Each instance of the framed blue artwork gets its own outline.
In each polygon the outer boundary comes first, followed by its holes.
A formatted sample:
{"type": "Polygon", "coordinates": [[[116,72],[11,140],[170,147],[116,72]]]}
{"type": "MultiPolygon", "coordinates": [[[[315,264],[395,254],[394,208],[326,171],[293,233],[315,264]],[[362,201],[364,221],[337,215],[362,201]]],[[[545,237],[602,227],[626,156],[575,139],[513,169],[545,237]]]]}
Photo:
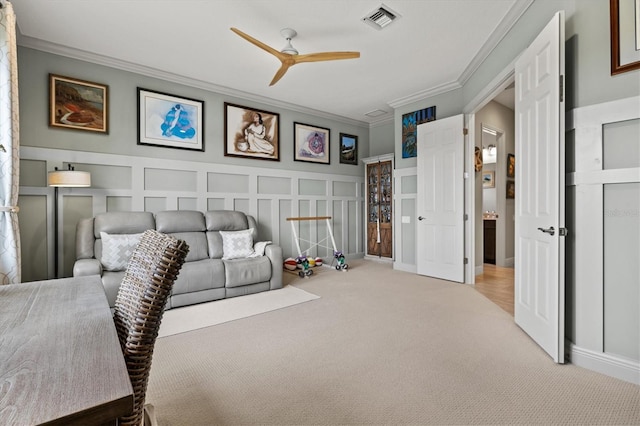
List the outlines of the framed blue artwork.
{"type": "Polygon", "coordinates": [[[138,88],[138,145],[151,145],[155,146],[204,151],[204,102],[200,100],[190,99],[144,89],[138,88]]]}
{"type": "Polygon", "coordinates": [[[417,125],[427,122],[436,120],[436,106],[431,107],[405,114],[402,117],[402,158],[406,158],[417,157],[417,125]]]}

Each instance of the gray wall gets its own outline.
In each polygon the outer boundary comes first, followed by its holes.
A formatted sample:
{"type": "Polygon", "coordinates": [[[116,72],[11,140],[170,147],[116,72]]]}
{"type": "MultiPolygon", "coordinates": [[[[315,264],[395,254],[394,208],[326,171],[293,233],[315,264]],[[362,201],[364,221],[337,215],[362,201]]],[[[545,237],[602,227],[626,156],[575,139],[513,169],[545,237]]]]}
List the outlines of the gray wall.
{"type": "MultiPolygon", "coordinates": [[[[185,210],[234,209],[254,215],[259,220],[261,238],[283,245],[285,256],[297,256],[297,251],[287,217],[331,215],[337,248],[351,257],[363,257],[363,198],[364,166],[339,163],[339,136],[341,132],[359,136],[358,159],[369,155],[369,128],[366,124],[327,115],[315,116],[304,112],[223,95],[203,89],[31,49],[20,47],[18,52],[21,134],[20,226],[22,230],[23,280],[28,281],[53,277],[53,189],[46,186],[46,172],[71,163],[78,169],[92,172],[92,187],[87,189],[60,189],[62,276],[70,276],[75,254],[75,226],[78,220],[104,211],[140,210],[153,211],[177,209],[185,210]],[[204,101],[204,152],[137,145],[137,87],[204,101]],[[101,83],[109,86],[109,133],[105,134],[48,127],[48,77],[50,73],[101,83]],[[224,157],[224,101],[280,114],[280,161],[224,157]],[[293,161],[293,122],[300,122],[330,129],[330,165],[293,161]]],[[[313,243],[326,236],[326,223],[308,223],[299,224],[299,236],[313,243]]],[[[313,248],[322,256],[331,255],[331,249],[313,248]]]]}
{"type": "MultiPolygon", "coordinates": [[[[610,69],[609,2],[604,0],[536,0],[488,57],[461,88],[398,107],[395,111],[395,133],[396,175],[407,181],[416,174],[416,159],[401,159],[401,118],[403,114],[436,105],[437,118],[444,118],[465,112],[498,76],[506,70],[559,10],[565,10],[566,88],[566,108],[568,112],[640,95],[640,71],[631,71],[611,77],[610,69]]],[[[634,323],[616,328],[615,336],[611,330],[605,330],[603,269],[602,210],[594,212],[592,205],[604,197],[588,198],[581,191],[594,185],[567,187],[567,212],[572,221],[571,239],[596,234],[601,236],[599,243],[575,244],[576,250],[583,249],[581,253],[567,252],[567,302],[566,323],[567,337],[571,342],[571,361],[627,380],[638,377],[637,350],[630,351],[627,344],[618,344],[626,339],[637,346],[637,295],[633,307],[624,306],[626,314],[619,316],[634,323]],[[604,346],[610,339],[615,339],[620,348],[617,353],[607,352],[604,346]],[[628,359],[622,361],[615,357],[621,354],[628,359]]],[[[396,247],[402,247],[402,258],[397,260],[403,270],[415,270],[415,260],[407,253],[415,248],[415,200],[407,195],[401,202],[396,201],[396,217],[411,216],[411,222],[407,224],[396,223],[401,229],[397,233],[396,247]]],[[[582,140],[583,136],[603,133],[601,128],[567,135],[567,161],[570,166],[575,160],[572,156],[584,146],[593,146],[592,140],[582,140]]],[[[637,276],[636,265],[630,264],[625,271],[618,271],[606,277],[612,283],[622,279],[626,284],[630,275],[637,276]]],[[[637,292],[637,279],[633,284],[633,292],[637,292]]],[[[376,129],[372,129],[372,138],[376,137],[376,129]]],[[[480,124],[476,116],[476,127],[480,124]]]]}

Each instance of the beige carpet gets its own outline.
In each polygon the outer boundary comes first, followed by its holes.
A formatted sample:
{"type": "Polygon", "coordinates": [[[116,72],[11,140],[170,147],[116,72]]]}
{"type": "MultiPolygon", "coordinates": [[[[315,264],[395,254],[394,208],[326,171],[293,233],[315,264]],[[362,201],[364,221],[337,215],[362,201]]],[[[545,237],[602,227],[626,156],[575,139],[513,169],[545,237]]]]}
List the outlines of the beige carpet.
{"type": "Polygon", "coordinates": [[[168,310],[164,313],[159,333],[159,338],[215,325],[287,307],[319,298],[318,296],[289,285],[280,289],[242,296],[168,310]]]}
{"type": "Polygon", "coordinates": [[[349,272],[326,271],[304,280],[288,274],[287,281],[322,298],[317,300],[157,340],[147,398],[155,407],[159,425],[340,425],[545,424],[585,425],[592,424],[640,424],[640,387],[571,365],[557,365],[513,323],[513,318],[471,287],[392,270],[390,265],[351,259],[349,272]]]}

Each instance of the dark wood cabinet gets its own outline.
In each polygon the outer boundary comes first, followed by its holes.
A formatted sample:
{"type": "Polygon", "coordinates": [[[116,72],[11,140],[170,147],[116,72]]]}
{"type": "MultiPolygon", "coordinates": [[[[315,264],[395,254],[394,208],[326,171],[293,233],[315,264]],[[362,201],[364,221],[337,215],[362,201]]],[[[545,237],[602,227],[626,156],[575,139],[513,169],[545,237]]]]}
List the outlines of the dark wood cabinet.
{"type": "Polygon", "coordinates": [[[484,244],[484,263],[495,264],[496,262],[496,220],[484,219],[484,232],[483,236],[484,244]]]}
{"type": "Polygon", "coordinates": [[[366,229],[367,234],[366,241],[366,254],[372,256],[392,258],[393,254],[393,163],[392,159],[367,162],[365,158],[366,168],[366,204],[367,208],[366,229]]]}

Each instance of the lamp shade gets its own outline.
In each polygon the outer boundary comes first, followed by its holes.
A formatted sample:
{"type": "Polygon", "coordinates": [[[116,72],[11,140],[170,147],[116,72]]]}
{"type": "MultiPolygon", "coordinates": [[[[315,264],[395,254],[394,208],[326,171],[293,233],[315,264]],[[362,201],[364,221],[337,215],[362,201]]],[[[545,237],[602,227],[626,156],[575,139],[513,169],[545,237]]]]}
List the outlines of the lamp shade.
{"type": "Polygon", "coordinates": [[[48,172],[48,186],[53,187],[91,187],[91,176],[89,172],[70,170],[57,170],[55,171],[48,172]]]}

